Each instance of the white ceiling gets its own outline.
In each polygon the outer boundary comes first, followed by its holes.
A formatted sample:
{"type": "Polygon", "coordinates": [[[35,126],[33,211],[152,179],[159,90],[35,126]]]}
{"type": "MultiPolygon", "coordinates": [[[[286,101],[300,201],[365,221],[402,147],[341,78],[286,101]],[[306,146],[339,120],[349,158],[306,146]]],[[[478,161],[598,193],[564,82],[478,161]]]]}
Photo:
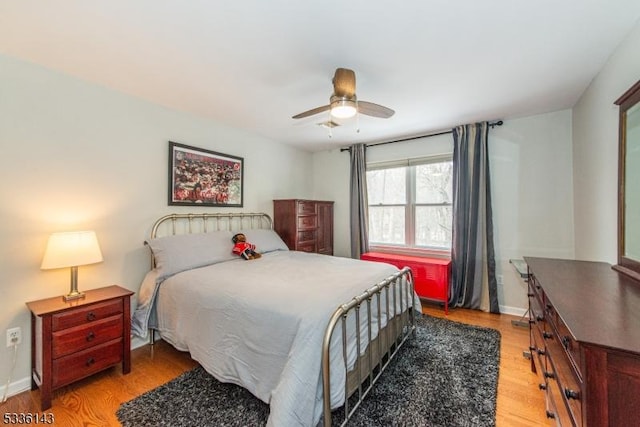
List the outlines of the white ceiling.
{"type": "Polygon", "coordinates": [[[311,151],[364,142],[375,142],[437,131],[475,121],[514,118],[572,107],[611,54],[640,17],[640,0],[408,0],[400,1],[366,0],[255,0],[233,1],[197,0],[0,0],[0,52],[175,109],[185,111],[311,151]],[[338,66],[356,71],[358,99],[386,105],[397,112],[390,120],[359,116],[359,134],[355,118],[344,122],[328,136],[328,130],[315,124],[328,119],[328,112],[296,121],[290,116],[327,103],[332,90],[331,77],[338,66]]]}

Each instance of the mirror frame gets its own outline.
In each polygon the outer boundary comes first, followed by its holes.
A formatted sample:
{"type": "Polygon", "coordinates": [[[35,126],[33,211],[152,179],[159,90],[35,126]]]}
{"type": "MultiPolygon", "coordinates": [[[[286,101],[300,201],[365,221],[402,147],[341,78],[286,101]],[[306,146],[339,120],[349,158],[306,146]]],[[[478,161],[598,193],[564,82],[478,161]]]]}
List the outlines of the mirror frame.
{"type": "MultiPolygon", "coordinates": [[[[625,256],[625,198],[627,183],[625,182],[626,170],[626,125],[627,111],[640,102],[640,81],[638,81],[614,103],[619,106],[619,151],[618,174],[618,264],[612,268],[635,279],[640,281],[640,260],[635,260],[625,256]]],[[[640,191],[639,187],[636,191],[640,191]]]]}

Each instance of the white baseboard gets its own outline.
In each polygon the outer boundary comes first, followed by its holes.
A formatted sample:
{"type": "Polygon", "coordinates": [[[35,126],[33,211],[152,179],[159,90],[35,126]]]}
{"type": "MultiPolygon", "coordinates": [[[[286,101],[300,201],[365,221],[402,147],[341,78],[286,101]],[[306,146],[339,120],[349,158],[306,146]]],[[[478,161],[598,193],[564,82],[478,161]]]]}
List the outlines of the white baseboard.
{"type": "Polygon", "coordinates": [[[131,348],[132,350],[143,346],[147,344],[149,344],[149,338],[144,339],[136,336],[132,336],[131,343],[131,348]]]}
{"type": "MultiPolygon", "coordinates": [[[[31,386],[31,377],[24,377],[26,378],[19,379],[9,384],[9,387],[7,393],[7,398],[29,390],[30,390],[31,386]]],[[[6,384],[0,389],[0,400],[4,395],[6,384]]]]}
{"type": "Polygon", "coordinates": [[[500,305],[499,307],[500,311],[501,314],[505,314],[512,315],[520,317],[524,316],[526,314],[527,310],[519,307],[515,307],[505,306],[500,305]]]}

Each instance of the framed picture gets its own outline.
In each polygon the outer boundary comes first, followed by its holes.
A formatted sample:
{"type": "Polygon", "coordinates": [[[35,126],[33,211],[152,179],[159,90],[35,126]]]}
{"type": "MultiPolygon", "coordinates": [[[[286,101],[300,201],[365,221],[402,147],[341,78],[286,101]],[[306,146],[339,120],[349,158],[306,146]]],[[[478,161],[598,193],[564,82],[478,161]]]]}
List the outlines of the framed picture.
{"type": "Polygon", "coordinates": [[[169,188],[168,205],[243,207],[243,184],[244,162],[243,158],[194,147],[170,141],[169,146],[169,188]]]}

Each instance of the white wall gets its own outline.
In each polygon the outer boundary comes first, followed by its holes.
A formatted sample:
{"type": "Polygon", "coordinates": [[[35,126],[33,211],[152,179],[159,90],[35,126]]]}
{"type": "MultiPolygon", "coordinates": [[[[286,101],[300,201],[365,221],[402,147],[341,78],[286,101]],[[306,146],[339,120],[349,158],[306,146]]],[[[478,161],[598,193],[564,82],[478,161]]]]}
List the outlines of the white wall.
{"type": "Polygon", "coordinates": [[[496,127],[489,133],[492,196],[494,219],[494,238],[497,274],[503,274],[504,284],[498,288],[501,311],[514,313],[526,310],[528,305],[526,285],[509,262],[510,259],[521,259],[525,256],[536,256],[562,258],[574,258],[573,229],[571,134],[571,114],[569,110],[555,112],[513,120],[507,120],[502,127],[496,127]]]}
{"type": "Polygon", "coordinates": [[[0,55],[0,302],[0,330],[3,340],[0,346],[0,384],[4,385],[11,365],[11,351],[4,346],[4,332],[8,327],[22,326],[23,343],[20,347],[12,392],[29,385],[29,313],[24,302],[68,293],[69,273],[68,269],[43,271],[39,269],[48,234],[57,231],[92,229],[96,231],[103,252],[104,263],[79,268],[79,287],[85,290],[115,283],[136,292],[149,264],[149,255],[143,244],[153,220],[167,213],[191,209],[167,206],[168,140],[244,157],[245,161],[245,208],[235,210],[272,212],[272,198],[310,197],[312,181],[308,173],[312,165],[311,154],[200,118],[174,111],[54,72],[0,55]]]}
{"type": "MultiPolygon", "coordinates": [[[[503,311],[518,314],[523,314],[527,307],[526,286],[509,263],[509,258],[521,258],[525,255],[572,258],[573,254],[573,234],[571,136],[571,116],[569,110],[514,120],[505,121],[504,126],[491,129],[489,138],[497,273],[503,275],[504,285],[499,287],[499,302],[503,311]]],[[[335,201],[336,214],[335,227],[335,254],[341,256],[350,256],[349,229],[349,153],[332,150],[314,154],[313,158],[314,182],[314,197],[335,201]]],[[[369,148],[367,154],[367,161],[377,161],[426,156],[452,152],[452,135],[444,135],[430,138],[369,148]]]]}
{"type": "Polygon", "coordinates": [[[573,111],[574,204],[576,214],[575,221],[575,241],[576,255],[577,259],[605,261],[613,264],[617,263],[617,202],[618,180],[618,107],[613,103],[640,78],[640,21],[611,56],[606,64],[582,96],[573,111]]]}

